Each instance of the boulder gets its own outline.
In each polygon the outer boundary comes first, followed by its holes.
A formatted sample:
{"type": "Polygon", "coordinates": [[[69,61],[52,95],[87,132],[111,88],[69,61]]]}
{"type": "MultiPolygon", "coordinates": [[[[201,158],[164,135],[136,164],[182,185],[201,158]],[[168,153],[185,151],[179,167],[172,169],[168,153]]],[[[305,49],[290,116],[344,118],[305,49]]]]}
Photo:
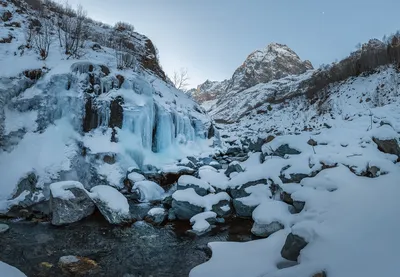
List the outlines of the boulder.
{"type": "Polygon", "coordinates": [[[284,144],[280,146],[273,152],[274,157],[275,156],[284,157],[286,155],[297,155],[301,153],[301,152],[297,150],[292,148],[287,144],[284,144]]]}
{"type": "Polygon", "coordinates": [[[299,183],[305,178],[309,177],[309,175],[301,173],[292,173],[294,174],[289,174],[288,179],[283,173],[280,177],[280,178],[284,184],[287,183],[299,183]]]}
{"type": "Polygon", "coordinates": [[[309,139],[307,142],[308,145],[312,146],[316,146],[319,144],[313,139],[309,139]]]}
{"type": "Polygon", "coordinates": [[[167,211],[163,208],[157,207],[149,210],[147,214],[146,220],[154,224],[155,225],[159,225],[161,224],[167,219],[168,215],[167,211]]]}
{"type": "Polygon", "coordinates": [[[239,199],[233,199],[233,206],[235,210],[237,216],[242,217],[246,217],[251,218],[253,212],[257,206],[249,206],[245,204],[239,199]]]}
{"type": "Polygon", "coordinates": [[[216,161],[213,161],[208,164],[218,170],[222,169],[222,165],[216,161]]]}
{"type": "Polygon", "coordinates": [[[224,173],[228,178],[230,174],[234,172],[238,172],[239,173],[244,171],[240,164],[236,161],[232,162],[228,165],[228,167],[224,173]]]}
{"type": "Polygon", "coordinates": [[[262,224],[255,222],[254,223],[252,228],[251,231],[255,236],[262,237],[267,237],[276,232],[282,229],[284,229],[284,226],[280,223],[276,221],[275,221],[268,224],[262,224]]]}
{"type": "Polygon", "coordinates": [[[246,192],[245,189],[251,186],[253,186],[259,184],[265,184],[267,183],[267,179],[258,179],[260,180],[251,181],[244,184],[235,188],[231,188],[230,190],[230,194],[232,197],[233,198],[241,198],[250,195],[250,193],[246,192]]]}
{"type": "Polygon", "coordinates": [[[226,152],[225,154],[227,155],[231,155],[234,156],[240,153],[243,150],[240,147],[236,146],[234,147],[229,147],[226,152]]]}
{"type": "Polygon", "coordinates": [[[97,207],[101,213],[110,224],[122,224],[131,221],[130,208],[129,204],[126,198],[119,191],[114,188],[110,186],[102,185],[92,187],[91,192],[91,197],[97,207]]]}
{"type": "Polygon", "coordinates": [[[212,211],[216,213],[218,217],[226,217],[231,215],[232,213],[232,207],[230,201],[226,200],[223,200],[212,206],[212,211]]]}
{"type": "Polygon", "coordinates": [[[400,147],[396,139],[392,139],[384,140],[373,137],[373,141],[377,144],[379,150],[383,152],[388,154],[392,154],[397,155],[397,156],[400,160],[400,147]]]}
{"type": "Polygon", "coordinates": [[[178,179],[177,190],[184,190],[188,188],[193,188],[198,195],[203,196],[207,195],[209,191],[214,192],[215,190],[205,181],[194,177],[190,175],[183,175],[178,179]]]}
{"type": "Polygon", "coordinates": [[[182,220],[188,220],[193,217],[193,216],[202,212],[203,212],[204,208],[190,203],[187,201],[178,201],[174,199],[172,202],[172,209],[177,219],[182,220]]]}
{"type": "Polygon", "coordinates": [[[281,251],[281,256],[286,259],[292,261],[297,261],[298,258],[300,254],[300,251],[308,244],[305,240],[305,239],[299,236],[292,233],[289,233],[287,237],[283,247],[281,251]]]}
{"type": "Polygon", "coordinates": [[[61,225],[73,223],[78,221],[92,214],[95,210],[95,206],[92,200],[88,195],[83,186],[83,185],[78,182],[62,182],[54,183],[50,185],[50,205],[51,223],[54,225],[61,225]]]}

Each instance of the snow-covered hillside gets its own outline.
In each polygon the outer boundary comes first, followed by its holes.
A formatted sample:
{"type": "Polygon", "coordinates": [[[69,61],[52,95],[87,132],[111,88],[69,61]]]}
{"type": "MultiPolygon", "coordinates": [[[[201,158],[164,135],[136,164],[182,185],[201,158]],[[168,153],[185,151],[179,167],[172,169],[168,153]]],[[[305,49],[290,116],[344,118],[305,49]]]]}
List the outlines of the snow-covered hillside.
{"type": "Polygon", "coordinates": [[[198,85],[197,89],[192,89],[187,92],[197,103],[202,104],[203,108],[205,108],[207,112],[208,111],[210,107],[209,106],[216,102],[221,95],[225,92],[229,84],[229,80],[225,80],[221,82],[217,81],[213,81],[207,80],[202,84],[198,85]]]}
{"type": "MultiPolygon", "coordinates": [[[[147,164],[158,167],[189,155],[196,155],[209,148],[206,138],[210,120],[201,108],[186,95],[173,87],[159,66],[151,41],[144,36],[134,32],[122,31],[132,50],[135,63],[131,69],[118,69],[116,50],[99,44],[99,37],[111,35],[115,28],[91,21],[86,22],[90,36],[78,50],[82,52],[79,58],[65,54],[56,36],[55,25],[47,59],[42,61],[35,48],[27,45],[26,35],[38,14],[22,1],[2,2],[0,10],[3,19],[0,23],[0,39],[10,37],[10,41],[0,43],[0,62],[3,67],[0,78],[0,173],[3,177],[0,189],[0,211],[6,209],[24,199],[25,193],[35,201],[48,196],[47,186],[54,181],[73,179],[82,182],[88,188],[102,182],[120,188],[129,168],[145,168],[147,164]],[[30,176],[34,176],[32,182],[34,193],[22,184],[30,176]]],[[[50,17],[55,20],[58,14],[50,11],[50,17]]]]}

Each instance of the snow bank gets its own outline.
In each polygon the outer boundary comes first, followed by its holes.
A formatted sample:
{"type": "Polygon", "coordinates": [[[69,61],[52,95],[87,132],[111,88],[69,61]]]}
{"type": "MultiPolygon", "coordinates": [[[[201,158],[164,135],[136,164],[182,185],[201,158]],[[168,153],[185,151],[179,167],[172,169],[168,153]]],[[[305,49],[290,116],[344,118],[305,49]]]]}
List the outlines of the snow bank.
{"type": "Polygon", "coordinates": [[[229,195],[225,192],[220,192],[216,194],[212,193],[204,196],[199,196],[195,191],[193,188],[189,188],[184,190],[179,190],[173,193],[172,196],[176,201],[189,202],[189,203],[200,207],[204,207],[207,210],[211,210],[213,205],[217,204],[218,203],[223,200],[227,200],[229,201],[231,199],[229,195]]]}
{"type": "Polygon", "coordinates": [[[16,268],[5,263],[0,261],[0,271],[3,276],[8,277],[27,277],[26,275],[21,272],[21,271],[16,268]]]}
{"type": "Polygon", "coordinates": [[[134,183],[141,181],[145,181],[146,179],[142,174],[135,172],[133,172],[127,175],[128,179],[134,183]]]}
{"type": "Polygon", "coordinates": [[[50,184],[50,189],[51,193],[54,198],[59,198],[64,200],[68,200],[73,199],[75,198],[74,194],[68,189],[77,188],[86,191],[84,187],[80,182],[74,181],[61,181],[63,182],[58,182],[50,184]]]}
{"type": "Polygon", "coordinates": [[[292,215],[290,213],[288,209],[288,205],[283,202],[271,200],[264,200],[253,212],[252,217],[255,222],[259,224],[269,224],[275,221],[280,223],[285,226],[289,225],[292,219],[292,215]]]}

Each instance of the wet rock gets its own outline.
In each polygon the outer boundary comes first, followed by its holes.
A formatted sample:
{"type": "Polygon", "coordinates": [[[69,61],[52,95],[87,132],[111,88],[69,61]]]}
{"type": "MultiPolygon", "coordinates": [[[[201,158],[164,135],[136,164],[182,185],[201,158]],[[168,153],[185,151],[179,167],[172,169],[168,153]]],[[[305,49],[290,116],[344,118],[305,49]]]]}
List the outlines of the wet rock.
{"type": "Polygon", "coordinates": [[[244,172],[243,168],[241,166],[238,162],[233,162],[229,164],[228,167],[224,173],[228,178],[230,174],[234,172],[239,172],[237,173],[244,172]]]}
{"type": "Polygon", "coordinates": [[[95,210],[95,206],[91,198],[87,194],[84,190],[77,188],[72,188],[68,190],[75,196],[71,199],[65,199],[54,197],[51,191],[50,198],[51,224],[55,225],[61,225],[73,223],[78,221],[92,214],[95,210]]]}
{"type": "Polygon", "coordinates": [[[186,201],[181,201],[173,200],[172,203],[172,209],[177,219],[182,220],[188,220],[197,214],[203,212],[203,207],[200,207],[192,204],[186,201]]]}
{"type": "Polygon", "coordinates": [[[232,213],[232,209],[231,202],[227,200],[223,200],[218,203],[212,206],[212,211],[216,213],[218,217],[226,217],[231,215],[232,213]]]}
{"type": "Polygon", "coordinates": [[[129,201],[128,200],[129,206],[129,211],[131,219],[137,220],[141,220],[145,219],[149,211],[150,209],[151,211],[151,206],[147,203],[136,203],[129,201]]]}
{"type": "Polygon", "coordinates": [[[167,211],[163,208],[159,208],[153,208],[150,210],[149,211],[145,220],[155,225],[159,225],[161,224],[167,219],[168,215],[167,211]]]}
{"type": "Polygon", "coordinates": [[[60,258],[58,264],[64,273],[71,274],[74,276],[81,276],[89,274],[93,274],[98,267],[97,263],[95,261],[85,257],[81,257],[75,256],[69,255],[71,256],[64,256],[60,258]]]}
{"type": "Polygon", "coordinates": [[[292,261],[297,261],[298,258],[300,254],[300,252],[308,243],[301,237],[292,233],[290,233],[287,237],[284,245],[281,251],[281,256],[286,259],[292,261]]]}
{"type": "Polygon", "coordinates": [[[268,224],[261,224],[256,222],[254,223],[252,228],[251,231],[255,236],[262,237],[267,237],[276,232],[282,229],[284,229],[284,226],[280,223],[275,221],[268,224]]]}
{"type": "Polygon", "coordinates": [[[170,195],[168,196],[163,199],[162,198],[161,204],[162,204],[168,208],[171,208],[172,207],[172,203],[173,199],[172,195],[170,195]]]}
{"type": "Polygon", "coordinates": [[[267,179],[258,179],[260,180],[251,181],[244,184],[235,188],[231,188],[230,190],[230,194],[232,198],[240,198],[245,197],[251,195],[245,191],[246,188],[259,184],[265,184],[267,183],[267,179]]]}
{"type": "Polygon", "coordinates": [[[237,216],[242,217],[247,217],[251,218],[253,212],[257,206],[251,206],[244,204],[241,200],[240,202],[240,198],[238,199],[233,199],[233,206],[235,210],[237,216]]]}
{"type": "Polygon", "coordinates": [[[384,153],[397,155],[400,160],[400,147],[396,139],[382,140],[374,137],[373,140],[377,145],[379,150],[384,153]]]}
{"type": "Polygon", "coordinates": [[[272,155],[276,156],[283,157],[286,155],[296,155],[301,153],[301,152],[295,149],[291,148],[290,147],[288,144],[284,144],[284,145],[279,146],[273,153],[272,155]]]}
{"type": "Polygon", "coordinates": [[[9,226],[6,224],[4,224],[0,223],[0,234],[5,232],[9,230],[9,226]]]}

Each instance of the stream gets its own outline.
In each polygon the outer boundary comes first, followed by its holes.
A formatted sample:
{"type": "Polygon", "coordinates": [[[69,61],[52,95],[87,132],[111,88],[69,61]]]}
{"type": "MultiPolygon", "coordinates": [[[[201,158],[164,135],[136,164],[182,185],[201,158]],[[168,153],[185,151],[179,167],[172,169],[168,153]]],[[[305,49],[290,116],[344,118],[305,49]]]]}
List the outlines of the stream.
{"type": "Polygon", "coordinates": [[[113,226],[109,224],[98,213],[72,225],[57,227],[45,222],[35,222],[23,221],[15,222],[0,220],[0,223],[7,223],[11,229],[0,235],[0,260],[18,268],[29,277],[60,276],[75,276],[62,270],[58,265],[59,257],[71,255],[86,257],[95,261],[98,265],[95,270],[80,276],[141,277],[187,276],[192,268],[207,261],[211,256],[211,251],[206,244],[213,241],[248,241],[253,239],[251,232],[252,221],[238,218],[227,219],[225,223],[217,225],[212,231],[199,237],[186,233],[190,226],[188,222],[170,222],[161,227],[155,227],[144,221],[140,221],[128,226],[113,226]],[[43,266],[44,261],[47,266],[43,266]]]}

